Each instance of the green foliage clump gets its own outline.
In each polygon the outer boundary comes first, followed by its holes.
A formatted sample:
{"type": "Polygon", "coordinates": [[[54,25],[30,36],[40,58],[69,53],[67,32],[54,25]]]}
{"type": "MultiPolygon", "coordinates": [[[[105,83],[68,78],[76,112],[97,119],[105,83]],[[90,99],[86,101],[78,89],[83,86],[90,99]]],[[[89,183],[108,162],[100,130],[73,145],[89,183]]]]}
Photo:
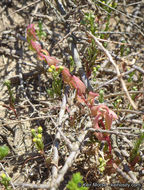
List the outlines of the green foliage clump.
{"type": "MultiPolygon", "coordinates": [[[[144,133],[141,133],[140,136],[135,143],[133,150],[132,148],[130,159],[131,163],[135,161],[135,159],[139,156],[139,152],[140,146],[143,142],[144,140],[144,133]]],[[[143,125],[143,130],[144,128],[144,123],[143,125]]]]}
{"type": "Polygon", "coordinates": [[[36,31],[37,35],[39,38],[40,39],[42,39],[42,37],[46,37],[46,34],[43,30],[43,28],[42,21],[39,21],[38,26],[39,29],[36,31]]]}
{"type": "Polygon", "coordinates": [[[70,72],[74,72],[73,71],[75,67],[75,64],[72,56],[70,56],[70,72]]]}
{"type": "Polygon", "coordinates": [[[6,85],[10,96],[10,103],[14,106],[15,99],[13,93],[11,85],[11,81],[10,80],[6,80],[4,83],[5,87],[6,85]]]}
{"type": "Polygon", "coordinates": [[[9,151],[9,148],[5,145],[1,146],[0,147],[0,160],[1,160],[8,155],[9,151]]]}
{"type": "Polygon", "coordinates": [[[52,75],[53,80],[52,81],[52,88],[47,89],[47,92],[49,96],[54,98],[56,94],[58,96],[62,95],[61,94],[62,86],[62,80],[60,76],[60,74],[63,68],[61,66],[57,71],[56,68],[54,65],[51,65],[48,70],[48,73],[49,71],[52,75]]]}
{"type": "Polygon", "coordinates": [[[104,91],[101,89],[99,92],[99,102],[102,103],[104,102],[104,91]]]}
{"type": "Polygon", "coordinates": [[[113,102],[114,108],[118,109],[121,103],[122,103],[122,99],[119,97],[113,102]]]}
{"type": "Polygon", "coordinates": [[[87,13],[86,12],[84,18],[81,23],[86,26],[87,30],[90,30],[94,36],[95,34],[96,29],[97,31],[97,25],[95,21],[95,16],[93,12],[91,11],[87,13]]]}
{"type": "Polygon", "coordinates": [[[97,72],[98,72],[101,67],[102,66],[98,65],[94,67],[93,68],[93,81],[96,81],[97,72]]]}
{"type": "Polygon", "coordinates": [[[108,160],[103,159],[105,158],[100,157],[99,160],[99,164],[98,168],[101,173],[103,173],[104,169],[105,171],[106,164],[108,160]]]}
{"type": "Polygon", "coordinates": [[[13,190],[11,189],[13,188],[9,187],[11,178],[6,176],[7,175],[3,174],[2,173],[0,182],[3,186],[4,184],[5,190],[13,190]]]}
{"type": "Polygon", "coordinates": [[[81,172],[76,172],[78,173],[73,174],[71,181],[68,182],[67,188],[70,190],[88,190],[88,187],[83,187],[84,182],[83,182],[82,178],[83,180],[83,178],[80,173],[81,172]]]}
{"type": "Polygon", "coordinates": [[[33,142],[34,142],[37,149],[37,150],[41,152],[42,151],[43,153],[44,145],[42,139],[42,132],[43,130],[41,126],[39,126],[37,131],[37,133],[35,129],[32,129],[31,132],[33,138],[33,142]]]}

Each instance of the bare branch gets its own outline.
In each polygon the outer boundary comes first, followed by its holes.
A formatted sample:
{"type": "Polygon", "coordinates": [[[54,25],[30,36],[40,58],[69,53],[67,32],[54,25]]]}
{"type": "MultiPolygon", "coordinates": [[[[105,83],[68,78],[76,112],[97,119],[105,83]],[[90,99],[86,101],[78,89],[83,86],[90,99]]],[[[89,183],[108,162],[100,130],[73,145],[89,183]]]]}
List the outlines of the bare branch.
{"type": "Polygon", "coordinates": [[[109,60],[113,65],[114,66],[117,73],[117,75],[119,78],[122,85],[124,91],[127,96],[128,99],[134,109],[137,110],[137,107],[134,102],[131,98],[128,92],[127,88],[123,79],[122,80],[122,76],[120,72],[118,67],[114,61],[112,57],[108,51],[109,50],[106,50],[102,44],[103,43],[100,43],[98,39],[93,35],[89,32],[87,33],[94,39],[96,43],[99,47],[100,49],[104,51],[104,52],[107,56],[109,59],[109,60]]]}

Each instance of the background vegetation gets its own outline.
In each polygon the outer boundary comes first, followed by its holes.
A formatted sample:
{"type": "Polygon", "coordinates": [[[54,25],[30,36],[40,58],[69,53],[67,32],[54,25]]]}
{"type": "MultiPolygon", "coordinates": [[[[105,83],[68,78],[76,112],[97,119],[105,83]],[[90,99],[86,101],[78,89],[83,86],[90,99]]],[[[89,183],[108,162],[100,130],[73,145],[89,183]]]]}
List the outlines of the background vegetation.
{"type": "Polygon", "coordinates": [[[39,0],[35,1],[1,0],[0,5],[0,177],[0,189],[68,189],[72,190],[101,189],[142,189],[144,182],[144,64],[143,60],[144,46],[144,25],[143,21],[144,9],[144,1],[123,0],[119,1],[109,0],[102,1],[94,0],[81,1],[73,0],[39,0]],[[35,30],[31,30],[31,26],[34,26],[35,30]],[[29,27],[31,33],[28,32],[29,27]]]}

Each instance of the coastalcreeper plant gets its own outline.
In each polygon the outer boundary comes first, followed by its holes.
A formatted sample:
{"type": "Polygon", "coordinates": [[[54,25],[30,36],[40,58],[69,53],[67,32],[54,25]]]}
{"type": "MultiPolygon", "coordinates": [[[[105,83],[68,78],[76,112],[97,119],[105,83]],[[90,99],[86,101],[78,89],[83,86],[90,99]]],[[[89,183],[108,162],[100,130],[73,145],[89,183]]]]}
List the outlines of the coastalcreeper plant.
{"type": "MultiPolygon", "coordinates": [[[[94,129],[105,129],[110,130],[112,123],[112,121],[117,119],[117,115],[105,105],[103,104],[96,106],[94,105],[94,101],[98,94],[90,91],[86,99],[86,87],[84,83],[76,76],[71,74],[68,68],[65,67],[59,66],[59,61],[55,58],[50,56],[50,55],[47,50],[42,49],[41,45],[40,44],[36,35],[36,31],[34,27],[34,24],[30,24],[27,28],[27,41],[29,45],[29,48],[37,53],[37,56],[39,60],[44,61],[50,66],[54,65],[56,70],[57,71],[58,71],[60,67],[61,67],[62,80],[72,88],[76,89],[76,95],[77,99],[80,103],[84,103],[89,108],[91,112],[92,118],[94,118],[93,125],[94,129]]],[[[109,135],[95,132],[95,134],[98,140],[106,140],[109,146],[109,150],[111,153],[111,144],[109,135]]]]}
{"type": "MultiPolygon", "coordinates": [[[[29,48],[37,53],[38,60],[45,61],[49,66],[54,65],[56,66],[56,70],[58,70],[60,66],[58,66],[59,61],[53,57],[50,56],[47,50],[42,49],[41,45],[40,44],[36,35],[36,31],[34,27],[34,24],[32,24],[27,27],[27,41],[29,45],[29,48]]],[[[69,69],[68,69],[65,67],[63,67],[62,74],[63,81],[71,86],[71,87],[76,89],[78,97],[82,95],[82,93],[85,93],[86,88],[84,84],[79,78],[75,76],[70,74],[69,69]]]]}
{"type": "MultiPolygon", "coordinates": [[[[118,119],[116,114],[105,105],[101,104],[103,105],[93,106],[92,105],[91,111],[91,115],[95,117],[94,119],[93,126],[96,129],[101,129],[101,128],[105,130],[110,130],[113,120],[114,120],[118,119]]],[[[111,142],[110,138],[108,134],[100,133],[95,133],[95,134],[98,139],[98,140],[102,141],[103,140],[107,141],[107,142],[109,146],[109,150],[111,153],[111,142]]]]}

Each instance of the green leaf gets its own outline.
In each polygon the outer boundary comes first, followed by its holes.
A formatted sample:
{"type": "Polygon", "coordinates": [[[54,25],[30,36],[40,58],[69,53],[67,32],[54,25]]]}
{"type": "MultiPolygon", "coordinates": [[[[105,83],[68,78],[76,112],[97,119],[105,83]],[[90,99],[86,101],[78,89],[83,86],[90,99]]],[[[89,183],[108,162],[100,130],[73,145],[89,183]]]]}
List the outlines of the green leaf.
{"type": "Polygon", "coordinates": [[[0,160],[1,160],[6,156],[7,156],[9,152],[9,148],[5,145],[1,146],[0,147],[0,160]]]}
{"type": "Polygon", "coordinates": [[[88,190],[88,188],[87,187],[83,187],[83,183],[84,183],[82,179],[83,178],[80,173],[81,172],[76,172],[78,173],[73,174],[71,181],[68,182],[67,188],[70,190],[88,190]]]}

